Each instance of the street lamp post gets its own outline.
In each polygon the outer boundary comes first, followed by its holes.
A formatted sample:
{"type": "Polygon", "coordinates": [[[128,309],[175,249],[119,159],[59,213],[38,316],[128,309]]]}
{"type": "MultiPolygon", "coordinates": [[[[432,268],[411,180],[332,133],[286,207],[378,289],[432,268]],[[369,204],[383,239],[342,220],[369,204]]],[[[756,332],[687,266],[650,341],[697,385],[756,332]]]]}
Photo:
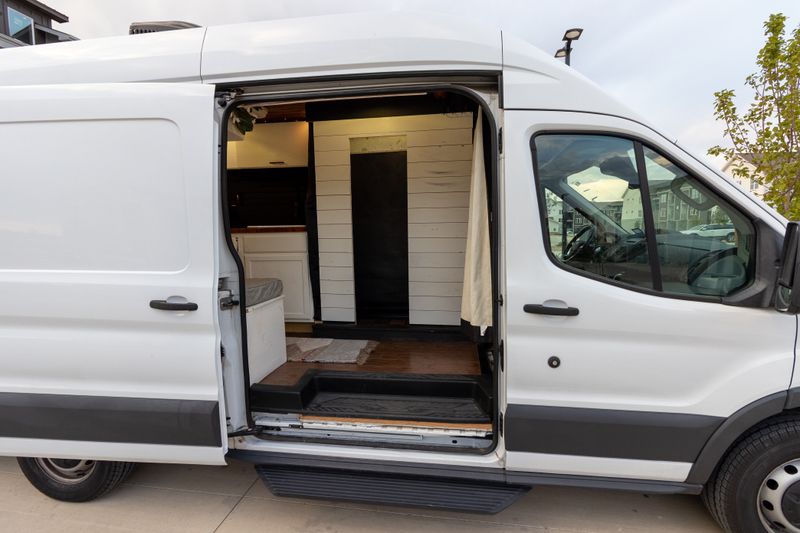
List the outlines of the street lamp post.
{"type": "Polygon", "coordinates": [[[564,58],[567,66],[570,66],[570,59],[572,48],[572,42],[579,39],[583,31],[583,28],[571,28],[566,31],[562,40],[566,43],[563,47],[556,51],[555,56],[557,58],[564,58]]]}

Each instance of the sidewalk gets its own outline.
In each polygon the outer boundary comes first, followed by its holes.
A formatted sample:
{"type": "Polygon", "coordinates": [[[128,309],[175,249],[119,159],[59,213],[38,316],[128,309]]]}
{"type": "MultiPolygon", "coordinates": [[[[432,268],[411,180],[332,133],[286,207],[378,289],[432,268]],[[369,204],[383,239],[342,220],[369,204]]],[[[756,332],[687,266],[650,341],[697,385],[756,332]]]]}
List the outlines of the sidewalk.
{"type": "Polygon", "coordinates": [[[497,515],[478,515],[273,497],[257,477],[251,465],[236,462],[227,467],[202,467],[171,465],[144,465],[139,467],[125,485],[100,500],[84,504],[68,504],[49,499],[35,490],[20,473],[15,460],[0,457],[0,532],[98,533],[103,532],[216,532],[220,533],[271,532],[401,532],[405,533],[440,532],[456,533],[515,531],[562,533],[586,532],[613,533],[645,532],[654,533],[720,533],[698,498],[685,496],[648,496],[620,492],[557,488],[535,488],[512,507],[497,515]]]}

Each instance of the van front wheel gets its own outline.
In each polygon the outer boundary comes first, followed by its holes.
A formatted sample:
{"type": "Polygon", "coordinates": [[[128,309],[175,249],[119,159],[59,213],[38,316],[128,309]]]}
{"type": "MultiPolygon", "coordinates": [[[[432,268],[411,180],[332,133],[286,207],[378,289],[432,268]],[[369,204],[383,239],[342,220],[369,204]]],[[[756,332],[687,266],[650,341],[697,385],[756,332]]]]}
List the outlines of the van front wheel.
{"type": "Polygon", "coordinates": [[[25,477],[42,493],[57,500],[72,502],[79,502],[90,501],[103,495],[115,488],[128,476],[133,469],[135,463],[103,461],[64,459],[38,458],[18,458],[18,462],[25,477]]]}
{"type": "Polygon", "coordinates": [[[768,421],[745,437],[729,452],[704,490],[703,499],[710,512],[727,533],[784,532],[800,532],[800,419],[793,415],[786,415],[768,421]]]}

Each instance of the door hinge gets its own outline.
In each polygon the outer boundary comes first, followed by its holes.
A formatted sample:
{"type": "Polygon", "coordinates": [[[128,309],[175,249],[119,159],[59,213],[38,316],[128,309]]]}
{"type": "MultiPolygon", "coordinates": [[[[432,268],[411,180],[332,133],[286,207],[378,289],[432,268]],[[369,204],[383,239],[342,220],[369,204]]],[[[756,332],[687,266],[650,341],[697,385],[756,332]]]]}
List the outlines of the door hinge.
{"type": "Polygon", "coordinates": [[[239,305],[239,301],[232,296],[227,296],[219,300],[220,310],[228,310],[239,305]]]}
{"type": "Polygon", "coordinates": [[[499,294],[497,299],[497,303],[501,306],[505,305],[504,304],[504,299],[502,294],[499,294]]]}
{"type": "Polygon", "coordinates": [[[501,155],[503,152],[503,129],[501,126],[498,131],[498,151],[501,155]]]}
{"type": "Polygon", "coordinates": [[[227,107],[231,101],[243,92],[240,90],[229,90],[231,91],[219,92],[215,94],[217,101],[217,105],[223,108],[227,107]]]}
{"type": "Polygon", "coordinates": [[[223,345],[220,345],[220,350],[221,358],[224,358],[226,354],[225,353],[225,349],[223,345]]]}
{"type": "Polygon", "coordinates": [[[498,431],[500,436],[503,436],[504,426],[504,416],[502,412],[499,413],[498,424],[498,431]]]}

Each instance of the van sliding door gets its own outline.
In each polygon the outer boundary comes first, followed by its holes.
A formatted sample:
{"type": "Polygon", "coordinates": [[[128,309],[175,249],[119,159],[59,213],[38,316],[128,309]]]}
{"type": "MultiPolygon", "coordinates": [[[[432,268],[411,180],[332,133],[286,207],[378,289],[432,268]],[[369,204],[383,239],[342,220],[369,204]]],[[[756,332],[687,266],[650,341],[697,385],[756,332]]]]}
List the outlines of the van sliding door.
{"type": "Polygon", "coordinates": [[[220,382],[219,341],[215,321],[216,285],[214,231],[215,197],[213,87],[196,84],[103,84],[0,88],[0,146],[2,150],[0,213],[0,389],[0,455],[221,464],[227,448],[220,382]]]}

